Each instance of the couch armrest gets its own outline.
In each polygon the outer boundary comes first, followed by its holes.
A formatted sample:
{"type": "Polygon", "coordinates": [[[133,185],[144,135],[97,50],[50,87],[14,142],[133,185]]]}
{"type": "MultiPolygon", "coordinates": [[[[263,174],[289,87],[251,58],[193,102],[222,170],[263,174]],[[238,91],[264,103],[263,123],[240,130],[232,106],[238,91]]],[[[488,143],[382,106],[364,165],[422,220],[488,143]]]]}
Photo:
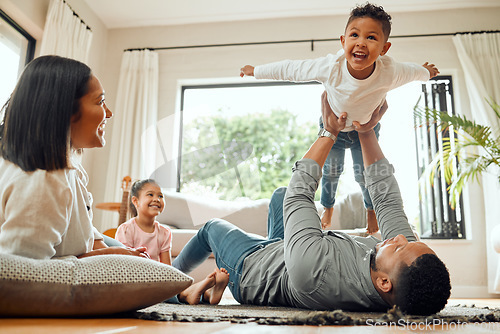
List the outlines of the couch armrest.
{"type": "Polygon", "coordinates": [[[199,229],[208,221],[214,218],[218,218],[226,220],[237,226],[245,231],[265,236],[267,232],[267,216],[269,203],[269,199],[232,201],[214,200],[208,200],[201,196],[164,191],[165,209],[157,218],[159,223],[180,229],[199,229]]]}

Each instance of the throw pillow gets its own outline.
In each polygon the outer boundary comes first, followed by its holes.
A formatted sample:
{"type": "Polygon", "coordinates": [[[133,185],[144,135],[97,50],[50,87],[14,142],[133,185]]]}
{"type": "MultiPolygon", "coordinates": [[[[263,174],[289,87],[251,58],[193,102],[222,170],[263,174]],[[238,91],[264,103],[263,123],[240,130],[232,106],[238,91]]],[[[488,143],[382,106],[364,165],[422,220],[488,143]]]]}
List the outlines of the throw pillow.
{"type": "Polygon", "coordinates": [[[0,254],[0,313],[4,316],[76,316],[110,314],[143,308],[157,303],[174,296],[192,284],[192,278],[172,267],[156,261],[125,255],[104,255],[78,259],[74,257],[46,260],[37,260],[9,254],[0,254]]]}

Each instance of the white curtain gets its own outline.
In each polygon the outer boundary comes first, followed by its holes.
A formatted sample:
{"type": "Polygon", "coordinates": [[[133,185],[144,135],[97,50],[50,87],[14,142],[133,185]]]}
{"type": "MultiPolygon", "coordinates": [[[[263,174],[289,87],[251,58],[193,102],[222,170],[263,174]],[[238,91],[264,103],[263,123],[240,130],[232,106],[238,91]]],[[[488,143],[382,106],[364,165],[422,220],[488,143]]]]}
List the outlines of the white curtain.
{"type": "Polygon", "coordinates": [[[87,62],[92,38],[92,32],[82,20],[76,16],[71,8],[62,0],[51,0],[48,11],[41,45],[41,55],[57,55],[75,59],[85,63],[87,62]]]}
{"type": "MultiPolygon", "coordinates": [[[[150,171],[156,160],[156,132],[146,131],[157,123],[159,62],[157,53],[147,50],[141,51],[127,51],[123,54],[118,86],[117,99],[112,110],[114,115],[111,121],[112,137],[110,143],[110,151],[105,193],[106,201],[113,202],[121,201],[121,183],[124,176],[130,176],[132,181],[149,177],[150,171]]],[[[109,228],[116,228],[118,216],[106,214],[99,229],[103,231],[109,228]]]]}
{"type": "MultiPolygon", "coordinates": [[[[468,92],[472,117],[477,123],[490,126],[496,138],[500,137],[500,121],[486,101],[491,99],[498,104],[500,100],[500,33],[478,33],[476,34],[462,34],[454,36],[453,39],[464,74],[468,92]]],[[[500,223],[500,206],[498,205],[500,196],[500,185],[498,181],[499,169],[492,165],[483,175],[482,182],[486,228],[487,248],[488,290],[492,293],[500,293],[500,269],[497,274],[500,262],[500,254],[495,252],[491,238],[493,229],[500,223]]]]}
{"type": "Polygon", "coordinates": [[[471,112],[474,120],[480,124],[491,126],[496,135],[500,135],[500,122],[494,112],[488,104],[487,99],[493,99],[496,103],[500,103],[500,33],[480,33],[475,34],[463,34],[455,35],[453,39],[464,74],[470,101],[471,112]]]}

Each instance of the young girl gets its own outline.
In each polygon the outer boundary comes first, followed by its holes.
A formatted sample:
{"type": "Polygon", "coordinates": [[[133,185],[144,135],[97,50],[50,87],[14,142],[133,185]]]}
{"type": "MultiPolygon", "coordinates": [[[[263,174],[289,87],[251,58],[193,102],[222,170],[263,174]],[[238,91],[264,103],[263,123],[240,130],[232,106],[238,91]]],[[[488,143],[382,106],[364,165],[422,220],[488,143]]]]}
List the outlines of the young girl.
{"type": "Polygon", "coordinates": [[[115,238],[126,246],[131,247],[135,247],[144,246],[152,259],[166,264],[171,265],[171,258],[170,251],[172,243],[172,234],[169,228],[155,220],[156,216],[160,214],[163,210],[165,205],[161,189],[154,180],[150,179],[137,181],[132,185],[130,193],[130,201],[129,205],[133,218],[118,227],[115,238]]]}
{"type": "MultiPolygon", "coordinates": [[[[152,259],[170,265],[172,264],[170,251],[172,244],[172,234],[170,229],[156,221],[155,217],[163,211],[165,205],[161,189],[153,179],[145,179],[134,183],[131,188],[129,206],[134,217],[119,226],[116,233],[115,238],[126,246],[131,247],[145,247],[147,252],[152,259]]],[[[194,284],[169,301],[175,303],[179,301],[191,304],[198,304],[201,300],[213,304],[218,304],[222,297],[223,292],[229,281],[229,275],[225,268],[217,269],[202,281],[194,284]]]]}

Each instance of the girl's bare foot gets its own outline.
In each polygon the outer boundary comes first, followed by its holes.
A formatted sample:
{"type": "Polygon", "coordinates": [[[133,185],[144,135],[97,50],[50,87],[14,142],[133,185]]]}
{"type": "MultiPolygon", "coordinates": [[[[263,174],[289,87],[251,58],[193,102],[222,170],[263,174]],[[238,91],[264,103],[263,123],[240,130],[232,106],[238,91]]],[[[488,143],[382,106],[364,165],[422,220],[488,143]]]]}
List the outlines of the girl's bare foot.
{"type": "Polygon", "coordinates": [[[220,301],[227,285],[229,281],[229,275],[226,269],[225,268],[215,269],[216,277],[216,283],[213,287],[206,291],[209,293],[208,298],[208,302],[213,305],[219,304],[220,301]]]}
{"type": "Polygon", "coordinates": [[[331,208],[324,208],[324,210],[321,217],[321,223],[322,229],[325,229],[331,226],[331,222],[333,213],[333,207],[331,208]]]}
{"type": "Polygon", "coordinates": [[[196,305],[200,303],[200,300],[207,290],[215,286],[216,282],[216,271],[207,276],[204,280],[194,284],[190,286],[184,290],[180,293],[179,292],[178,298],[181,302],[185,302],[191,305],[196,305]]]}
{"type": "Polygon", "coordinates": [[[372,234],[376,233],[379,229],[377,219],[374,210],[367,210],[367,233],[371,235],[372,234]]]}

